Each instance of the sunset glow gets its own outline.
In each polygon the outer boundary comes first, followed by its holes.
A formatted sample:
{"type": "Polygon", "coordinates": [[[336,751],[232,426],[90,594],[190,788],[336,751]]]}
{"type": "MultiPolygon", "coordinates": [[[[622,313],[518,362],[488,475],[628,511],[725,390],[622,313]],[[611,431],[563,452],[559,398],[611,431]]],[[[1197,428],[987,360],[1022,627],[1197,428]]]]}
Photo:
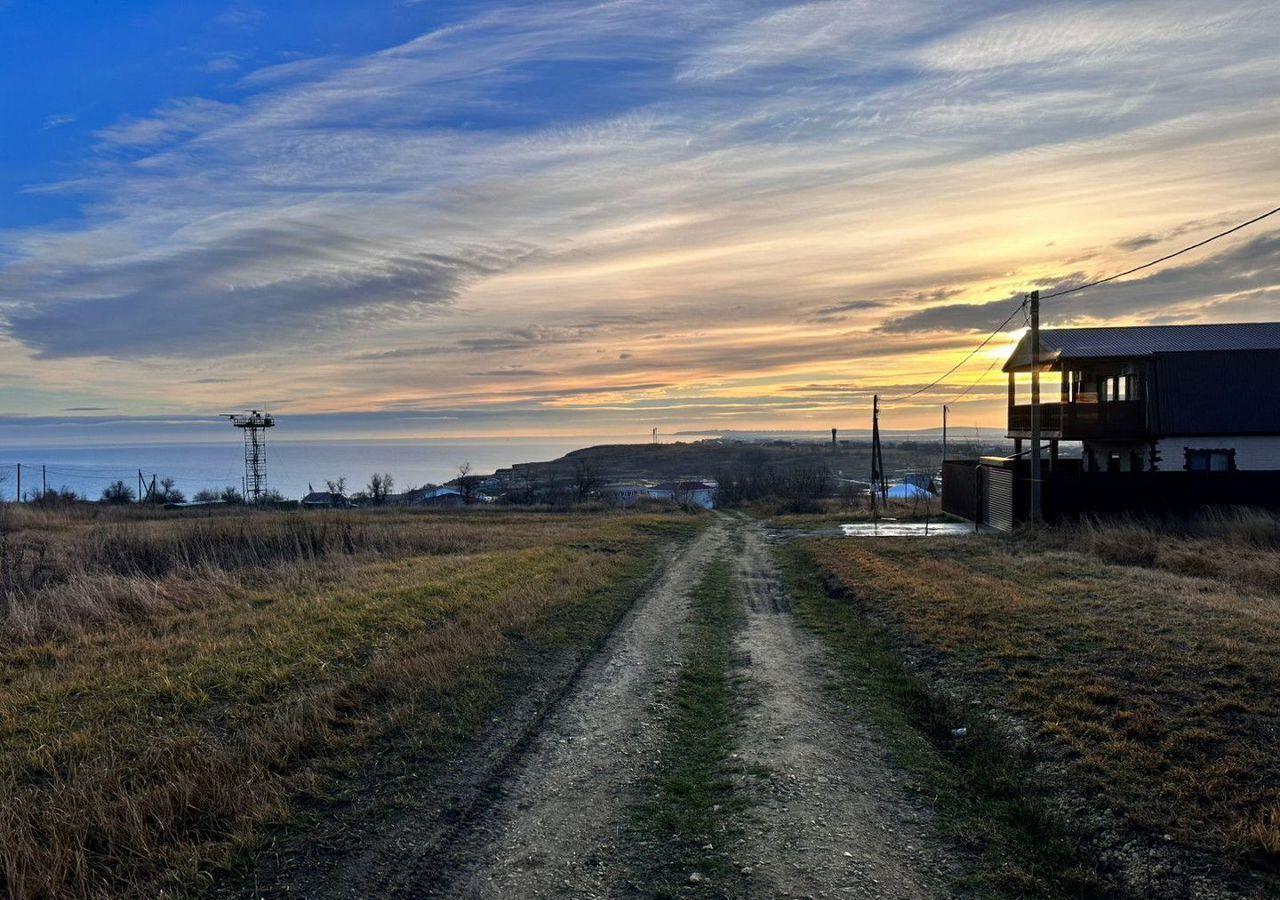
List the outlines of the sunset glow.
{"type": "MultiPolygon", "coordinates": [[[[519,5],[398,3],[380,26],[292,29],[286,12],[200,2],[172,15],[132,4],[7,44],[0,67],[9,80],[74,64],[82,28],[104,33],[93,64],[119,73],[94,87],[54,76],[44,88],[3,98],[9,170],[0,183],[0,436],[141,415],[179,422],[259,405],[286,417],[328,416],[326,430],[404,435],[629,434],[677,430],[866,428],[872,394],[907,394],[955,364],[1006,316],[1016,297],[1124,269],[1275,205],[1280,176],[1280,19],[1268,3],[1094,2],[1038,4],[618,2],[519,5]],[[148,28],[169,15],[190,32],[181,54],[146,44],[148,28]]],[[[1276,319],[1280,234],[1267,223],[1167,266],[1045,306],[1045,324],[1226,322],[1276,319]]],[[[952,407],[955,422],[998,426],[1006,388],[998,365],[1025,324],[1022,319],[938,388],[886,410],[885,428],[935,426],[943,403],[981,380],[952,407]]],[[[57,14],[41,4],[0,3],[0,30],[21,37],[57,14]]]]}

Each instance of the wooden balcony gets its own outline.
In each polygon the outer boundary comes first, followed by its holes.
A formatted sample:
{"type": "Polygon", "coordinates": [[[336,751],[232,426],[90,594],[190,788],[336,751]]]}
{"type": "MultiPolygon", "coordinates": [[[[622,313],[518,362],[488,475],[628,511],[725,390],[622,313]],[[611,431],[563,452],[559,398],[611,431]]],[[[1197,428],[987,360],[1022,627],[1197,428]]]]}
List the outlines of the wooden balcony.
{"type": "MultiPolygon", "coordinates": [[[[1148,435],[1146,403],[1140,400],[1088,403],[1042,403],[1040,424],[1042,438],[1073,441],[1106,439],[1123,440],[1140,440],[1148,435]]],[[[1027,438],[1031,436],[1031,405],[1014,405],[1009,408],[1008,438],[1027,438]]]]}

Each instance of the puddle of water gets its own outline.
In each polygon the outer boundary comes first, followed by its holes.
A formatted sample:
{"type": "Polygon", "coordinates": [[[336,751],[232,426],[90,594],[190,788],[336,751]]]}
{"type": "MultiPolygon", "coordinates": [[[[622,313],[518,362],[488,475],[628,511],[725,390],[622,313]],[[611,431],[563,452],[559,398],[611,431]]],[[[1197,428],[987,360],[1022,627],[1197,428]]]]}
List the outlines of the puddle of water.
{"type": "Polygon", "coordinates": [[[925,523],[921,522],[900,522],[889,520],[882,520],[878,523],[868,523],[844,524],[839,527],[845,537],[925,537],[952,536],[973,533],[973,525],[968,523],[944,522],[925,523]]]}

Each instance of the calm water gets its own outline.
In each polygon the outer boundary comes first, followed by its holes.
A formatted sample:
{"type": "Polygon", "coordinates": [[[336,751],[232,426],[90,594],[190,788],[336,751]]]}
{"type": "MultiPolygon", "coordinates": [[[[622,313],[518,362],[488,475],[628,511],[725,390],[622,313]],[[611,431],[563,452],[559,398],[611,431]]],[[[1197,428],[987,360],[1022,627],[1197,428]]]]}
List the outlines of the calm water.
{"type": "MultiPolygon", "coordinates": [[[[323,491],[325,480],[346,475],[350,492],[364,487],[373,472],[391,473],[397,490],[426,483],[440,483],[456,476],[459,464],[470,462],[476,473],[485,474],[514,463],[553,459],[575,449],[604,441],[586,437],[489,439],[302,442],[274,441],[268,444],[267,467],[268,484],[288,497],[300,498],[310,484],[323,491]]],[[[243,470],[243,445],[238,440],[218,443],[166,444],[100,447],[0,448],[0,497],[11,500],[15,495],[15,466],[22,463],[24,493],[40,486],[40,465],[46,466],[49,488],[68,486],[94,500],[108,483],[121,478],[136,488],[139,468],[145,476],[172,477],[188,496],[201,489],[241,485],[243,470]]],[[[613,437],[610,442],[646,442],[647,436],[613,437]]]]}

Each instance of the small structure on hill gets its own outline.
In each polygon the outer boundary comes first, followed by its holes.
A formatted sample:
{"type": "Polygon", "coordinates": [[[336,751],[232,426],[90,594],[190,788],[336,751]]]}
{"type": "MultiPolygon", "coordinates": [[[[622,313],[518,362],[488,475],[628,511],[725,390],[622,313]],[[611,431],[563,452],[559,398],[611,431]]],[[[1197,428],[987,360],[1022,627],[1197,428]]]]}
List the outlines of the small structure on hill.
{"type": "Polygon", "coordinates": [[[695,506],[704,509],[714,509],[715,487],[700,481],[681,481],[677,482],[665,482],[649,488],[648,496],[653,499],[673,502],[682,506],[695,506]]]}
{"type": "Polygon", "coordinates": [[[352,505],[349,499],[341,493],[326,491],[310,491],[301,499],[301,507],[311,509],[337,509],[348,508],[352,505]]]}
{"type": "Polygon", "coordinates": [[[600,497],[611,505],[622,507],[631,507],[644,500],[673,503],[683,506],[694,506],[705,509],[714,509],[716,486],[700,481],[685,480],[677,482],[671,481],[653,485],[641,483],[617,483],[607,485],[600,489],[600,497]]]}
{"type": "Polygon", "coordinates": [[[453,486],[445,485],[443,486],[426,486],[399,494],[392,495],[386,499],[388,503],[394,505],[416,507],[455,507],[464,505],[465,499],[461,490],[453,486]]]}
{"type": "Polygon", "coordinates": [[[648,496],[648,486],[637,483],[620,483],[606,485],[600,489],[600,495],[605,502],[613,506],[624,507],[631,507],[648,496]]]}

